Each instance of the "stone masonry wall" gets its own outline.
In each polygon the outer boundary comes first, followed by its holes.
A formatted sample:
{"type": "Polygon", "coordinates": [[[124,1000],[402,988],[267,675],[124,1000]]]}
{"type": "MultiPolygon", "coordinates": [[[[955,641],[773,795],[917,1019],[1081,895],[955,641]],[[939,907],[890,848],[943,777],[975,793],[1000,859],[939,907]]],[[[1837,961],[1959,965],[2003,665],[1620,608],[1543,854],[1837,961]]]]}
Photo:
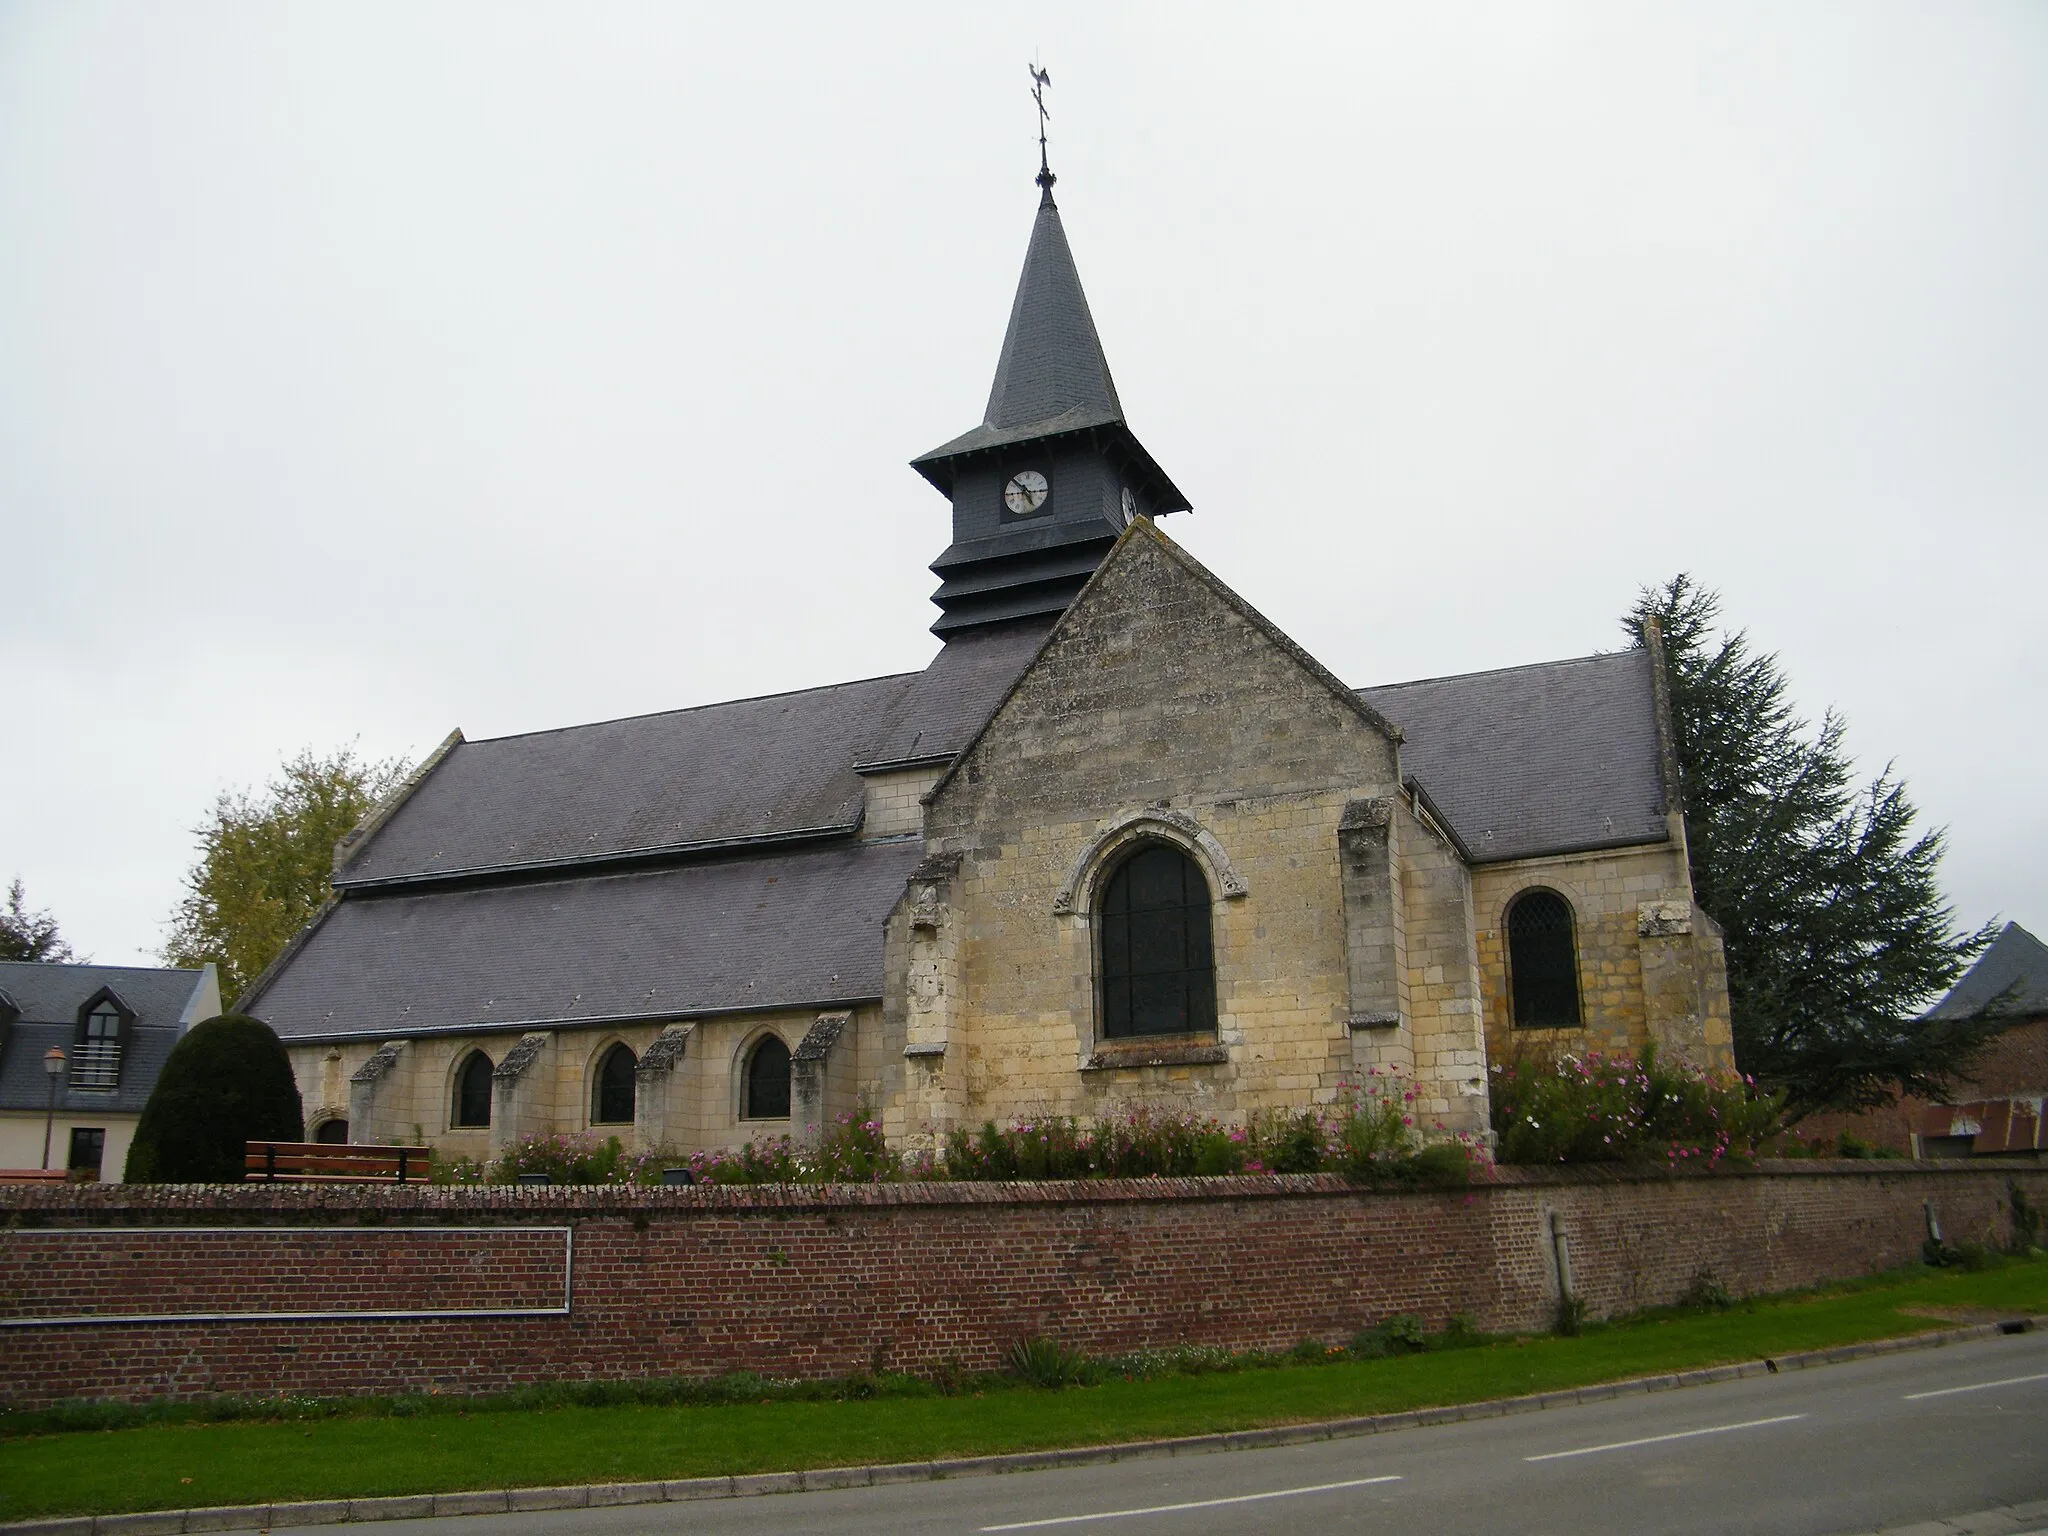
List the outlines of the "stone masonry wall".
{"type": "MultiPolygon", "coordinates": [[[[643,1077],[638,1092],[665,1095],[658,1136],[642,1126],[592,1123],[593,1093],[600,1060],[614,1043],[623,1042],[642,1058],[664,1027],[658,1023],[551,1030],[512,1091],[494,1094],[491,1128],[459,1128],[451,1125],[455,1076],[460,1063],[478,1048],[501,1066],[523,1037],[518,1030],[407,1039],[368,1097],[350,1079],[386,1043],[380,1040],[288,1046],[305,1111],[308,1136],[323,1117],[348,1118],[351,1140],[363,1144],[424,1142],[447,1154],[486,1160],[519,1136],[548,1133],[615,1135],[631,1149],[713,1150],[792,1131],[790,1122],[742,1120],[739,1077],[745,1055],[765,1032],[774,1032],[793,1053],[819,1017],[815,1009],[692,1020],[680,1062],[656,1084],[643,1077]],[[352,1112],[351,1099],[374,1106],[368,1117],[352,1112]]],[[[878,1007],[856,1008],[829,1061],[827,1115],[849,1112],[861,1097],[878,1104],[884,1087],[878,1007]]]]}
{"type": "MultiPolygon", "coordinates": [[[[928,950],[951,978],[944,1055],[915,1059],[897,1080],[889,1129],[917,1143],[944,1131],[948,1117],[973,1122],[1041,1112],[1095,1116],[1135,1102],[1159,1102],[1232,1117],[1262,1107],[1329,1102],[1353,1067],[1338,824],[1353,797],[1399,795],[1394,742],[1349,695],[1147,525],[1134,525],[1058,625],[1038,661],[927,802],[924,832],[932,854],[958,858],[928,950]],[[1179,843],[1203,868],[1211,888],[1218,1031],[1147,1065],[1097,1040],[1092,897],[1126,831],[1179,843]]],[[[889,960],[892,985],[901,954],[918,966],[917,938],[906,930],[889,960]]],[[[910,1027],[918,1008],[892,1002],[889,1028],[910,1027]]]]}
{"type": "Polygon", "coordinates": [[[1578,1292],[1595,1316],[1675,1300],[1704,1268],[1737,1294],[1784,1289],[1914,1261],[1930,1203],[1951,1239],[2005,1237],[2010,1183],[2048,1205],[2048,1168],[1794,1163],[1720,1175],[1519,1174],[1465,1190],[1392,1194],[1357,1191],[1330,1176],[1028,1185],[917,1185],[748,1189],[0,1186],[0,1402],[25,1409],[66,1397],[141,1399],[221,1393],[483,1392],[536,1381],[702,1375],[744,1368],[781,1375],[997,1366],[1016,1337],[1046,1334],[1098,1355],[1184,1343],[1275,1350],[1309,1337],[1334,1342],[1395,1312],[1417,1313],[1433,1327],[1462,1312],[1487,1329],[1544,1329],[1558,1305],[1551,1220],[1567,1234],[1578,1292]],[[129,1315],[196,1311],[237,1315],[207,1321],[23,1322],[76,1316],[88,1306],[129,1315]],[[574,1236],[568,1311],[557,1291],[563,1227],[574,1236]],[[491,1310],[513,1315],[349,1316],[353,1313],[491,1310]],[[305,1321],[262,1318],[284,1308],[316,1313],[305,1321]]]}
{"type": "MultiPolygon", "coordinates": [[[[1483,987],[1486,1045],[1492,1062],[1508,1062],[1524,1047],[1635,1054],[1654,1038],[1644,967],[1643,905],[1671,903],[1691,914],[1691,890],[1679,846],[1665,844],[1480,866],[1472,872],[1478,964],[1483,987]],[[1510,1017],[1505,911],[1516,894],[1534,887],[1554,889],[1570,902],[1575,918],[1584,1027],[1577,1030],[1515,1029],[1510,1017]]],[[[1718,971],[1718,933],[1693,913],[1692,944],[1715,950],[1716,956],[1687,954],[1705,1002],[1699,1040],[1684,1052],[1709,1068],[1733,1070],[1732,1043],[1726,1014],[1725,981],[1718,971]]]]}

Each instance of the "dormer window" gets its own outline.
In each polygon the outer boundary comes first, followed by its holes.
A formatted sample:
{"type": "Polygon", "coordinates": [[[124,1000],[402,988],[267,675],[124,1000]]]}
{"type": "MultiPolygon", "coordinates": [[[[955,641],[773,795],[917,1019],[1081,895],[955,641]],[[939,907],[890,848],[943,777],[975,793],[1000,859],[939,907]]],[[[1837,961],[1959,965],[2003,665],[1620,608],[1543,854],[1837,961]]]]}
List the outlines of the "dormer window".
{"type": "Polygon", "coordinates": [[[118,1088],[126,1033],[133,1016],[110,991],[103,991],[81,1008],[69,1076],[70,1086],[75,1089],[110,1090],[118,1088]]]}

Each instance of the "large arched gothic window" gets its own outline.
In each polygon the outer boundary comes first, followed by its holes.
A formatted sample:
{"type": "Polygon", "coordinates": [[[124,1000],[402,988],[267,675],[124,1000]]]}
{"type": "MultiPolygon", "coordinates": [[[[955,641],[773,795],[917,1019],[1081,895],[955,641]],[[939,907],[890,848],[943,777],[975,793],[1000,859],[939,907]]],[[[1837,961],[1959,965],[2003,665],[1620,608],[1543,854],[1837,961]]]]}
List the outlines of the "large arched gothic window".
{"type": "Polygon", "coordinates": [[[635,1117],[635,1075],[636,1059],[629,1047],[622,1043],[615,1045],[603,1055],[593,1081],[591,1119],[595,1124],[614,1124],[631,1123],[635,1117]]]}
{"type": "Polygon", "coordinates": [[[490,1124],[493,1064],[487,1054],[479,1050],[471,1053],[457,1073],[451,1122],[455,1128],[487,1128],[490,1124]]]}
{"type": "Polygon", "coordinates": [[[1117,868],[1104,888],[1100,909],[1100,953],[1103,1035],[1109,1037],[1212,1032],[1216,1025],[1215,979],[1211,929],[1211,895],[1201,870],[1189,856],[1170,844],[1148,842],[1117,868]]]}
{"type": "Polygon", "coordinates": [[[790,1114],[791,1094],[791,1058],[787,1045],[774,1034],[762,1038],[747,1057],[743,1086],[743,1117],[749,1119],[788,1119],[790,1114]]]}
{"type": "Polygon", "coordinates": [[[1570,905],[1558,892],[1533,888],[1515,897],[1507,912],[1508,966],[1514,1025],[1543,1028],[1577,1027],[1582,1021],[1573,914],[1570,905]]]}

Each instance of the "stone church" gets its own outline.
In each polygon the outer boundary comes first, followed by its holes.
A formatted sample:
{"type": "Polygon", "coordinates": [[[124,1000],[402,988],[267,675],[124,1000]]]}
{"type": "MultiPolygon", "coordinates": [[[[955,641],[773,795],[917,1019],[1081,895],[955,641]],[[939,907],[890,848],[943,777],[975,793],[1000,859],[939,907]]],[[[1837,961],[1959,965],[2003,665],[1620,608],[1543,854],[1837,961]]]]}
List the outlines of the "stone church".
{"type": "Polygon", "coordinates": [[[588,1131],[682,1152],[786,1134],[803,1139],[864,1102],[899,1146],[927,1146],[954,1125],[1154,1103],[1221,1115],[1326,1103],[1373,1065],[1413,1077],[1425,1123],[1485,1134],[1489,1067],[1525,1045],[1661,1052],[1732,1068],[1721,940],[1693,900],[1659,655],[1652,648],[1391,685],[1352,687],[1323,667],[1160,529],[1190,503],[1125,421],[1046,174],[984,421],[913,462],[951,506],[951,540],[933,563],[941,649],[923,671],[525,735],[468,742],[457,731],[336,851],[335,898],[241,1000],[289,1045],[313,1134],[330,1141],[417,1141],[482,1158],[531,1133],[588,1131]]]}

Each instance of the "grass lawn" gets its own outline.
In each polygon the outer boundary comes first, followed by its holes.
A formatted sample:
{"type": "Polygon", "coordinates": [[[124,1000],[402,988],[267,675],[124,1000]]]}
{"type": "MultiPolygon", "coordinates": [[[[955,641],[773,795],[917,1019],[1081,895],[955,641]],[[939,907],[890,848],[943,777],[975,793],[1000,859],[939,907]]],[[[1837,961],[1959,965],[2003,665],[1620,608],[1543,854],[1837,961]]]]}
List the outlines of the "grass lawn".
{"type": "Polygon", "coordinates": [[[1194,1434],[1488,1399],[1782,1354],[1953,1326],[1903,1309],[1995,1309],[2007,1315],[2048,1312],[2048,1260],[2036,1258],[1976,1272],[1916,1270],[1811,1293],[1746,1303],[1725,1314],[1651,1316],[1588,1330],[1577,1338],[1515,1337],[1442,1352],[1136,1381],[1052,1391],[1016,1387],[967,1396],[677,1407],[605,1407],[164,1426],[0,1437],[0,1519],[293,1500],[701,1476],[982,1454],[1194,1434]]]}

